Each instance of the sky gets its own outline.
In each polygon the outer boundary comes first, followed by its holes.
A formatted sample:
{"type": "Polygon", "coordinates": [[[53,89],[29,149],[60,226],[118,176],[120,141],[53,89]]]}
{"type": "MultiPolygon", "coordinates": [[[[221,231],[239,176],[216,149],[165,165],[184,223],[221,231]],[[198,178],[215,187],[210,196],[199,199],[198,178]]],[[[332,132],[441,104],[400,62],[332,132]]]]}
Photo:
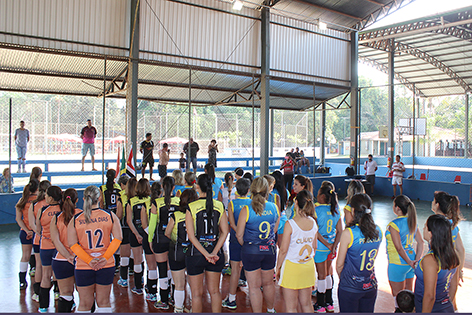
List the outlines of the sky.
{"type": "MultiPolygon", "coordinates": [[[[416,0],[401,9],[375,23],[367,29],[373,29],[419,18],[433,15],[465,7],[472,5],[472,0],[416,0]]],[[[387,83],[387,75],[370,67],[363,64],[359,64],[359,75],[369,77],[372,79],[374,85],[379,85],[387,83]]]]}

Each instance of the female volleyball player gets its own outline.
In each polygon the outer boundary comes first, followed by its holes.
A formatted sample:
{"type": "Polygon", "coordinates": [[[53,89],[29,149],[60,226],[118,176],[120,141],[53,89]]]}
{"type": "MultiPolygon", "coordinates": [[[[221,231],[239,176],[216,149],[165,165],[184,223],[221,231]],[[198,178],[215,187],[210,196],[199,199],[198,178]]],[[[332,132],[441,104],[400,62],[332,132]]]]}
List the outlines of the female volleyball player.
{"type": "Polygon", "coordinates": [[[213,198],[222,202],[223,200],[222,193],[223,187],[223,183],[220,178],[216,178],[215,170],[215,166],[212,164],[206,164],[205,167],[205,173],[208,174],[212,182],[212,196],[213,198]]]}
{"type": "Polygon", "coordinates": [[[179,169],[177,169],[172,172],[172,176],[175,180],[175,185],[174,189],[172,193],[175,196],[177,193],[177,191],[182,190],[185,186],[185,181],[183,172],[179,169]]]}
{"type": "MultiPolygon", "coordinates": [[[[118,184],[120,185],[121,191],[119,192],[119,196],[117,204],[117,210],[116,214],[120,222],[122,229],[122,242],[120,246],[120,278],[116,283],[122,287],[127,288],[128,286],[128,277],[130,261],[131,249],[129,241],[129,237],[130,231],[126,218],[126,206],[128,202],[129,196],[134,197],[137,182],[135,178],[130,179],[128,175],[122,174],[118,180],[118,184]]],[[[130,264],[133,266],[135,264],[130,264]]]]}
{"type": "Polygon", "coordinates": [[[353,219],[353,215],[351,211],[352,210],[350,204],[352,198],[355,194],[360,193],[365,193],[365,190],[363,185],[361,181],[357,180],[352,180],[349,184],[347,190],[346,204],[343,210],[344,210],[344,221],[347,226],[352,220],[353,219]]]}

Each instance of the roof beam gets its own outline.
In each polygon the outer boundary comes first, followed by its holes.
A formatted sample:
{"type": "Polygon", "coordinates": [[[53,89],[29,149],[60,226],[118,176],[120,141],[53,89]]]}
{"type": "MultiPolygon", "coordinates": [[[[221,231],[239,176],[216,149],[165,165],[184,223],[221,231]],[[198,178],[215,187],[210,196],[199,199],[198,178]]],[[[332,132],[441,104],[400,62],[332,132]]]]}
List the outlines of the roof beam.
{"type": "Polygon", "coordinates": [[[364,29],[381,19],[405,6],[414,1],[415,0],[394,0],[384,5],[383,5],[372,13],[365,17],[355,25],[352,28],[359,30],[359,31],[364,29]]]}
{"type": "Polygon", "coordinates": [[[363,17],[354,16],[350,14],[335,10],[324,6],[312,3],[312,2],[300,0],[291,0],[294,2],[302,3],[309,6],[321,9],[325,11],[326,11],[340,15],[341,15],[357,20],[361,20],[362,18],[363,17]]]}

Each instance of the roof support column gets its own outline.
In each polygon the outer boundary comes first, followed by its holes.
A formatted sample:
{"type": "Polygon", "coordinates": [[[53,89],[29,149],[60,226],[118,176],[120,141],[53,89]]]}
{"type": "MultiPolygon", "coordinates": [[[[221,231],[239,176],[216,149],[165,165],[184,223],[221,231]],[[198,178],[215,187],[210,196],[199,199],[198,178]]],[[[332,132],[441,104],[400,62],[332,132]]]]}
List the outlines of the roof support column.
{"type": "Polygon", "coordinates": [[[321,138],[320,145],[320,165],[324,166],[325,162],[325,155],[326,133],[325,135],[326,127],[326,104],[324,101],[322,104],[321,119],[321,123],[320,140],[321,138]]]}
{"type": "Polygon", "coordinates": [[[270,12],[268,7],[263,7],[261,14],[261,81],[261,90],[260,121],[260,149],[261,147],[260,156],[260,175],[262,176],[268,174],[268,166],[269,146],[270,138],[269,140],[270,114],[270,58],[270,12]]]}
{"type": "Polygon", "coordinates": [[[469,148],[469,95],[466,91],[465,96],[465,147],[464,145],[465,152],[464,154],[465,158],[468,158],[469,156],[468,152],[469,148]]]}
{"type": "Polygon", "coordinates": [[[357,169],[357,158],[359,149],[358,136],[359,132],[358,119],[359,114],[358,110],[359,106],[358,89],[358,32],[353,31],[351,34],[351,83],[350,102],[351,106],[350,119],[350,127],[351,125],[350,134],[350,155],[354,162],[353,166],[357,169]]]}
{"type": "Polygon", "coordinates": [[[137,118],[138,84],[138,69],[139,47],[139,7],[138,0],[131,0],[130,39],[129,63],[128,78],[128,87],[126,95],[127,130],[127,140],[130,140],[133,152],[134,165],[136,165],[137,143],[137,118]]]}
{"type": "Polygon", "coordinates": [[[394,135],[394,47],[394,42],[393,38],[390,42],[390,48],[388,52],[388,111],[388,143],[387,145],[388,155],[391,159],[391,163],[393,163],[394,159],[395,142],[394,135]]]}

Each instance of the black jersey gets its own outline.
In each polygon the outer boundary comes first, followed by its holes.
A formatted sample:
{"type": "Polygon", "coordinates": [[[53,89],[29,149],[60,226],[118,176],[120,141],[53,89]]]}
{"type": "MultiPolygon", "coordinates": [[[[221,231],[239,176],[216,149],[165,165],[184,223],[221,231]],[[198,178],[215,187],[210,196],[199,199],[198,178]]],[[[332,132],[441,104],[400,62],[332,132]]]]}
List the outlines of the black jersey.
{"type": "Polygon", "coordinates": [[[150,206],[150,197],[146,197],[142,198],[135,196],[128,201],[128,203],[131,207],[132,211],[132,221],[134,225],[137,229],[141,229],[142,228],[141,215],[141,210],[142,210],[144,206],[146,209],[146,213],[149,214],[150,206]]]}
{"type": "Polygon", "coordinates": [[[120,197],[120,193],[121,189],[119,185],[115,183],[112,190],[108,189],[106,185],[103,185],[100,187],[102,192],[104,196],[104,209],[113,211],[116,215],[117,204],[118,200],[120,197]]]}
{"type": "Polygon", "coordinates": [[[166,237],[164,237],[165,233],[168,223],[170,217],[172,213],[179,209],[180,198],[176,197],[171,197],[170,207],[166,206],[164,197],[159,197],[151,202],[156,206],[157,214],[157,222],[156,233],[154,233],[154,238],[158,237],[157,238],[157,243],[162,243],[169,242],[169,239],[166,237]]]}

